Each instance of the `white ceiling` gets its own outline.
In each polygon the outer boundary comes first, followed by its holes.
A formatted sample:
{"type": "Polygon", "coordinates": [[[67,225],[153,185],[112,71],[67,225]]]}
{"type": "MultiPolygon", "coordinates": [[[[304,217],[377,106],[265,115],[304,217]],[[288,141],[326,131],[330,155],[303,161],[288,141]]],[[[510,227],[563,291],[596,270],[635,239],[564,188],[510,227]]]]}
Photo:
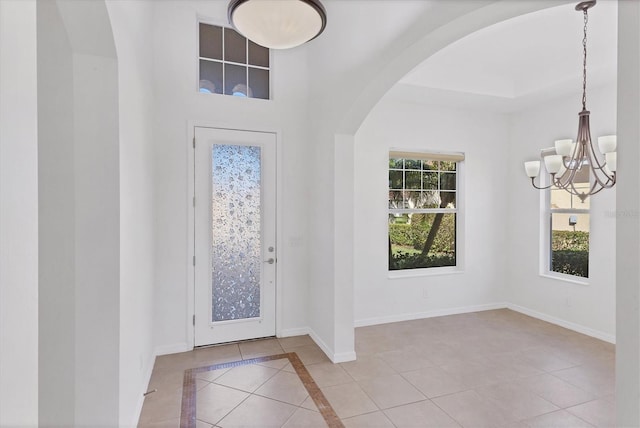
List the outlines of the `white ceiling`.
{"type": "MultiPolygon", "coordinates": [[[[428,101],[454,105],[460,104],[486,106],[499,111],[513,111],[532,103],[564,94],[581,90],[583,18],[582,13],[575,11],[574,4],[567,4],[522,16],[485,28],[450,45],[429,58],[402,79],[391,91],[391,95],[418,102],[428,101]]],[[[600,0],[595,7],[589,10],[588,41],[588,88],[616,80],[617,32],[617,2],[613,0],[600,0]]]]}

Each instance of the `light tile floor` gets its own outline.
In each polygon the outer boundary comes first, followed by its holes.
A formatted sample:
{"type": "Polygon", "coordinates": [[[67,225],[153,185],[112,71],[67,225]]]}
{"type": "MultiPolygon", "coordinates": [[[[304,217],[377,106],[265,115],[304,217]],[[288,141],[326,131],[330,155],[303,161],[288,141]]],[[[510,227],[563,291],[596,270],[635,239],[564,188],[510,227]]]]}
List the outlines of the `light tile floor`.
{"type": "MultiPolygon", "coordinates": [[[[308,336],[264,340],[206,348],[184,353],[158,357],[149,387],[158,391],[146,397],[139,427],[179,427],[180,421],[183,374],[188,369],[289,352],[296,353],[346,427],[615,427],[614,372],[615,351],[612,345],[509,310],[496,310],[374,326],[356,329],[357,361],[333,365],[308,336]]],[[[197,376],[197,428],[226,427],[314,427],[327,426],[287,359],[274,361],[206,372],[197,376]]]]}

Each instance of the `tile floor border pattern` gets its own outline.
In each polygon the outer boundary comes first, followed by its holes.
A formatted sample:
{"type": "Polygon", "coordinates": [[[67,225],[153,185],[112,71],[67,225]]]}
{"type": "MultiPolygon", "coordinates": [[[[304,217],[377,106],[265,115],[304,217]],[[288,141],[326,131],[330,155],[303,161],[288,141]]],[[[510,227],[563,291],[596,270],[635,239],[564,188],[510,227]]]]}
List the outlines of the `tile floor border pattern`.
{"type": "Polygon", "coordinates": [[[196,428],[196,374],[219,369],[231,368],[281,359],[288,359],[295,371],[301,381],[323,417],[329,428],[344,428],[344,425],[298,356],[295,352],[287,353],[231,362],[189,369],[184,371],[183,390],[181,407],[180,428],[196,428]]]}

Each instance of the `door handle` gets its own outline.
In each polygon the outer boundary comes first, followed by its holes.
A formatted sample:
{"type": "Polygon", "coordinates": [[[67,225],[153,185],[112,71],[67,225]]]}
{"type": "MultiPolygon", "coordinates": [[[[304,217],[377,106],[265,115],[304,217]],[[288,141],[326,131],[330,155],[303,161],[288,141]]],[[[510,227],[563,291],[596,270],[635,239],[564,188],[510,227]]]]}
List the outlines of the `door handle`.
{"type": "Polygon", "coordinates": [[[275,259],[274,258],[270,258],[267,260],[264,261],[266,262],[264,263],[273,264],[275,263],[275,259]]]}

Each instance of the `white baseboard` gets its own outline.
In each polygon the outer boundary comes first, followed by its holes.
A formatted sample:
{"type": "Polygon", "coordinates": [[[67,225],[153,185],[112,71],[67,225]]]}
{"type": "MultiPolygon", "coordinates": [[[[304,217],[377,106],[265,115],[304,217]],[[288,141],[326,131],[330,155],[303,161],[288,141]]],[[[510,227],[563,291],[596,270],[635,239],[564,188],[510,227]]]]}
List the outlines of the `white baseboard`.
{"type": "Polygon", "coordinates": [[[148,361],[144,371],[144,380],[142,386],[142,391],[135,410],[133,423],[129,426],[135,427],[138,426],[145,398],[144,393],[147,392],[153,370],[155,363],[156,355],[151,355],[148,361]]]}
{"type": "Polygon", "coordinates": [[[312,339],[321,349],[334,364],[343,362],[352,361],[356,359],[356,355],[355,351],[342,353],[336,353],[311,329],[309,329],[308,333],[312,339]]]}
{"type": "Polygon", "coordinates": [[[356,353],[357,352],[353,351],[351,352],[337,353],[333,355],[332,362],[336,364],[344,362],[355,361],[356,359],[356,353]]]}
{"type": "Polygon", "coordinates": [[[571,322],[521,306],[509,303],[507,307],[512,310],[565,328],[614,344],[616,343],[615,335],[608,334],[582,325],[571,322]]]}
{"type": "Polygon", "coordinates": [[[158,356],[190,351],[194,349],[185,342],[181,342],[183,343],[178,343],[169,345],[165,345],[159,346],[155,348],[155,356],[158,356]]]}
{"type": "Polygon", "coordinates": [[[334,352],[333,351],[313,330],[309,328],[308,334],[309,334],[312,339],[321,349],[327,356],[327,357],[333,361],[334,352]]]}
{"type": "Polygon", "coordinates": [[[306,335],[310,333],[310,329],[307,327],[299,327],[301,328],[282,329],[278,335],[278,337],[283,337],[281,338],[288,337],[306,335]]]}
{"type": "Polygon", "coordinates": [[[333,363],[338,363],[356,360],[356,352],[334,353],[326,343],[309,327],[299,327],[301,328],[283,329],[277,337],[287,337],[305,335],[309,335],[312,339],[321,349],[333,363]]]}
{"type": "Polygon", "coordinates": [[[507,303],[501,302],[503,303],[495,303],[480,305],[433,310],[429,311],[394,315],[389,316],[368,318],[354,321],[355,327],[362,327],[374,325],[405,321],[442,316],[484,311],[490,310],[503,309],[507,307],[507,303]]]}

